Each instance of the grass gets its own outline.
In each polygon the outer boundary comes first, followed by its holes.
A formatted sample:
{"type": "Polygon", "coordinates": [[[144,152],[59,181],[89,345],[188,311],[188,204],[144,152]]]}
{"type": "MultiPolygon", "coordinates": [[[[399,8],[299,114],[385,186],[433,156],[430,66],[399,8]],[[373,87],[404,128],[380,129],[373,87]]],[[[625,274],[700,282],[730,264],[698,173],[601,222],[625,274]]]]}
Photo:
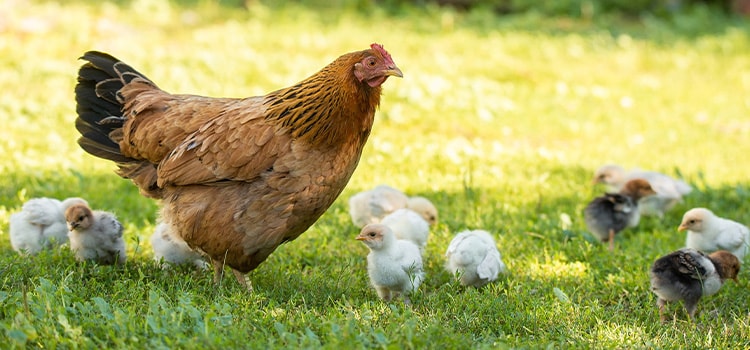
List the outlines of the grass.
{"type": "Polygon", "coordinates": [[[654,259],[682,246],[685,237],[675,231],[684,210],[701,205],[740,222],[750,222],[747,155],[749,151],[750,72],[748,27],[740,22],[699,12],[670,21],[647,17],[633,23],[610,17],[599,21],[539,18],[534,15],[498,18],[479,13],[460,14],[430,7],[392,14],[372,8],[364,12],[313,11],[309,8],[253,5],[247,10],[223,8],[208,0],[186,8],[163,1],[142,0],[94,5],[83,2],[56,3],[18,0],[0,3],[0,119],[0,314],[0,338],[4,347],[85,348],[506,348],[747,348],[750,344],[749,271],[741,271],[739,284],[729,283],[716,295],[702,300],[696,324],[688,322],[682,306],[671,306],[675,322],[659,324],[654,296],[648,290],[647,270],[654,259]],[[153,263],[148,239],[154,228],[158,204],[139,195],[135,186],[113,174],[113,165],[85,154],[75,143],[73,89],[79,56],[88,49],[107,51],[131,63],[167,91],[217,96],[253,96],[295,83],[345,52],[363,49],[373,41],[385,44],[406,77],[387,81],[373,133],[349,186],[323,217],[300,238],[279,248],[251,277],[256,292],[249,296],[230,278],[216,289],[209,274],[183,269],[164,272],[153,263]],[[353,239],[358,231],[350,222],[345,201],[351,194],[383,182],[432,199],[440,210],[440,222],[433,231],[424,256],[428,278],[409,307],[381,302],[368,284],[365,268],[366,247],[353,239]],[[77,264],[65,248],[22,259],[11,249],[7,235],[8,218],[28,198],[83,196],[96,208],[115,212],[124,223],[130,261],[122,268],[77,264]],[[610,253],[585,230],[581,212],[586,203],[603,190],[589,184],[594,169],[607,161],[682,175],[696,190],[662,221],[646,217],[638,228],[618,236],[616,252],[610,253]],[[461,288],[443,268],[443,253],[454,233],[467,228],[484,228],[494,234],[511,274],[480,290],[461,288]]]}

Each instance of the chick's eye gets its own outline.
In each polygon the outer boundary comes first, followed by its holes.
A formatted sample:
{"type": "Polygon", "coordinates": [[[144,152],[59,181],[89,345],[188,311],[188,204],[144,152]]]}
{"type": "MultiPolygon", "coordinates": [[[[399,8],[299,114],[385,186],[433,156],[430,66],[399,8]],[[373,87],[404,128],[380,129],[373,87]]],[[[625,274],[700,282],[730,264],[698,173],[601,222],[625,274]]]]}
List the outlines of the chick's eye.
{"type": "Polygon", "coordinates": [[[370,232],[368,235],[371,237],[375,237],[376,236],[375,232],[370,232]]]}
{"type": "Polygon", "coordinates": [[[689,224],[691,224],[691,225],[695,223],[695,220],[689,220],[689,224]]]}
{"type": "Polygon", "coordinates": [[[78,219],[80,221],[82,221],[84,218],[84,216],[79,216],[78,219]]]}

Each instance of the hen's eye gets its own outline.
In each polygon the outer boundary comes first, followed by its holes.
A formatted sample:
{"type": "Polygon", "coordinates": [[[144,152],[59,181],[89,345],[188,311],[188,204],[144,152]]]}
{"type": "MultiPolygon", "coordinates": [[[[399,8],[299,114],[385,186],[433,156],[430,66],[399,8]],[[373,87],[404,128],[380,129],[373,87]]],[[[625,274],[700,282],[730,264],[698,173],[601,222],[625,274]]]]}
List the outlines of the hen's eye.
{"type": "Polygon", "coordinates": [[[376,61],[374,59],[370,59],[368,62],[368,65],[372,67],[376,65],[376,61]]]}

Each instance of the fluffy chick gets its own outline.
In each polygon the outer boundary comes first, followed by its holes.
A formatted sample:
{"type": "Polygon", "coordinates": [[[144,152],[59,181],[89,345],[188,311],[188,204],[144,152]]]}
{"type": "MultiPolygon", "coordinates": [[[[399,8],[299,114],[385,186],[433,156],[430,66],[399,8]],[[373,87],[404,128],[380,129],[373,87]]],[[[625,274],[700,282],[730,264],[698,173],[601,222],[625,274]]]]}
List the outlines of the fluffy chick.
{"type": "Polygon", "coordinates": [[[395,211],[384,217],[380,223],[389,227],[394,233],[397,239],[408,240],[414,243],[419,247],[421,252],[423,252],[428,240],[430,232],[428,222],[416,212],[410,209],[404,208],[395,211]]]}
{"type": "Polygon", "coordinates": [[[419,196],[409,197],[397,189],[386,185],[379,185],[371,190],[360,192],[349,198],[349,208],[351,217],[354,224],[358,227],[363,227],[368,224],[373,223],[378,223],[387,215],[399,209],[406,208],[412,209],[423,217],[426,222],[431,226],[437,223],[438,216],[437,209],[428,199],[419,196]]]}
{"type": "Polygon", "coordinates": [[[461,232],[454,237],[450,243],[445,255],[447,259],[446,269],[452,274],[458,277],[462,285],[467,286],[481,287],[497,279],[499,273],[506,273],[506,266],[501,259],[501,255],[497,248],[494,240],[488,232],[483,230],[467,230],[461,232]]]}
{"type": "Polygon", "coordinates": [[[651,289],[657,296],[657,306],[659,310],[660,319],[665,322],[664,309],[667,302],[684,300],[684,305],[690,319],[694,319],[698,302],[702,296],[712,295],[718,291],[726,279],[733,279],[736,283],[738,273],[740,269],[740,263],[736,256],[727,251],[720,250],[708,255],[691,248],[683,248],[660,258],[655,261],[650,270],[650,279],[651,289]]]}
{"type": "Polygon", "coordinates": [[[628,172],[620,166],[611,164],[600,167],[595,173],[594,178],[594,182],[606,185],[609,192],[616,192],[620,191],[626,182],[633,179],[639,178],[646,179],[657,194],[642,198],[639,202],[639,211],[642,215],[663,217],[666,212],[682,201],[682,197],[688,194],[692,191],[692,187],[683,181],[658,172],[635,169],[628,172]]]}
{"type": "Polygon", "coordinates": [[[385,185],[379,185],[370,190],[357,193],[349,198],[349,208],[351,217],[354,224],[358,227],[363,227],[368,224],[377,223],[384,217],[395,210],[406,207],[409,199],[404,193],[392,187],[385,185]]]}
{"type": "Polygon", "coordinates": [[[174,228],[165,223],[159,223],[150,239],[154,255],[154,260],[164,268],[168,268],[172,264],[177,265],[189,263],[200,269],[208,269],[209,265],[203,258],[203,256],[189,247],[186,242],[175,233],[174,228]]]}
{"type": "Polygon", "coordinates": [[[403,294],[405,304],[411,304],[409,296],[412,292],[416,291],[424,279],[424,275],[421,254],[416,244],[406,240],[398,240],[393,232],[388,226],[380,224],[369,224],[364,227],[356,238],[364,243],[371,250],[367,257],[368,265],[368,273],[371,283],[382,300],[389,301],[403,294]]]}
{"type": "Polygon", "coordinates": [[[741,263],[748,251],[748,245],[750,245],[750,231],[747,226],[741,224],[734,221],[716,216],[713,212],[705,208],[695,208],[686,212],[677,231],[683,231],[687,230],[686,247],[695,249],[706,252],[712,252],[720,250],[726,250],[734,254],[741,263]]]}
{"type": "Polygon", "coordinates": [[[35,255],[43,249],[51,248],[68,242],[68,231],[64,214],[67,208],[75,204],[87,204],[84,199],[73,197],[61,201],[51,198],[35,198],[25,202],[20,212],[15,213],[10,216],[9,224],[10,241],[14,250],[22,254],[35,255]]]}
{"type": "Polygon", "coordinates": [[[608,193],[593,200],[586,206],[584,213],[585,220],[588,230],[603,241],[609,243],[609,251],[614,250],[614,236],[627,227],[635,227],[639,223],[640,215],[638,209],[638,201],[644,197],[655,194],[655,192],[646,180],[640,179],[628,180],[619,193],[608,193]]]}
{"type": "Polygon", "coordinates": [[[423,219],[427,222],[429,226],[433,226],[437,223],[438,219],[438,213],[437,209],[432,202],[428,199],[424,197],[418,196],[414,196],[409,198],[406,208],[410,209],[422,216],[423,219]]]}
{"type": "Polygon", "coordinates": [[[126,262],[125,244],[123,238],[123,227],[113,214],[105,211],[92,211],[87,204],[77,204],[68,208],[65,212],[65,217],[68,224],[69,232],[70,247],[78,261],[91,260],[103,265],[122,264],[126,262]]]}

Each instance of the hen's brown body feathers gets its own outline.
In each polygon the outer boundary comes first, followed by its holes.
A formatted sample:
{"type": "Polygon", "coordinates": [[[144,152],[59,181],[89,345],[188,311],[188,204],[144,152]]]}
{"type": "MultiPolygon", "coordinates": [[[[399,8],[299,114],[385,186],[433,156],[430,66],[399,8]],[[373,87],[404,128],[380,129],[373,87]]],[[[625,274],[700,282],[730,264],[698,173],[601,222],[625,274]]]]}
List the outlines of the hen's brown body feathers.
{"type": "Polygon", "coordinates": [[[382,84],[389,75],[402,75],[382,46],[373,44],[372,49],[345,54],[311,77],[293,86],[258,97],[239,99],[170,94],[161,90],[141,74],[107,54],[90,51],[82,57],[89,61],[80,70],[76,91],[79,117],[75,124],[83,136],[78,142],[90,154],[115,161],[119,167],[118,174],[133,181],[146,196],[163,200],[162,218],[173,225],[189,245],[204,252],[214,260],[243,273],[253,270],[281,243],[295,239],[319,218],[345,187],[357,164],[373,123],[375,109],[379,104],[382,84]]]}

